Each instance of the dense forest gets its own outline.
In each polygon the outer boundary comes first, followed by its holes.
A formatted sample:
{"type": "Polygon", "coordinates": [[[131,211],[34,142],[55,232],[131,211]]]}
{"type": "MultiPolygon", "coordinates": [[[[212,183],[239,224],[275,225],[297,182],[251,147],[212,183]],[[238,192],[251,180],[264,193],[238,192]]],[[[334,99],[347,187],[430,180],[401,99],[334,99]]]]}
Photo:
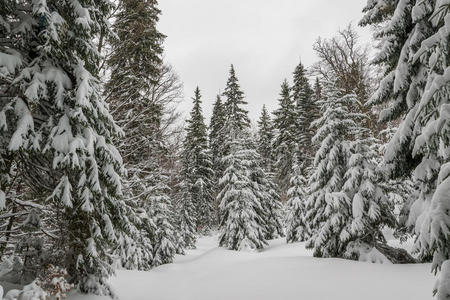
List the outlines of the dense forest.
{"type": "Polygon", "coordinates": [[[275,112],[262,107],[259,120],[249,118],[244,90],[239,81],[239,66],[230,64],[227,82],[214,101],[211,120],[205,120],[201,86],[189,92],[193,107],[185,121],[177,106],[183,98],[183,84],[174,67],[164,59],[165,34],[158,30],[160,11],[156,0],[1,0],[0,10],[0,298],[11,299],[61,299],[71,291],[116,297],[108,282],[117,269],[148,271],[161,265],[172,263],[175,257],[195,248],[199,237],[218,233],[217,246],[236,251],[264,251],[270,240],[284,238],[287,243],[305,242],[315,257],[359,260],[371,253],[396,264],[431,263],[437,284],[428,291],[439,300],[450,299],[450,4],[447,0],[368,0],[359,24],[346,26],[332,37],[318,37],[312,48],[318,59],[311,67],[298,63],[281,83],[275,112]],[[385,228],[390,228],[399,241],[414,240],[414,248],[410,251],[387,244],[385,228]],[[369,27],[373,32],[373,41],[367,45],[361,42],[355,26],[369,27]]]}

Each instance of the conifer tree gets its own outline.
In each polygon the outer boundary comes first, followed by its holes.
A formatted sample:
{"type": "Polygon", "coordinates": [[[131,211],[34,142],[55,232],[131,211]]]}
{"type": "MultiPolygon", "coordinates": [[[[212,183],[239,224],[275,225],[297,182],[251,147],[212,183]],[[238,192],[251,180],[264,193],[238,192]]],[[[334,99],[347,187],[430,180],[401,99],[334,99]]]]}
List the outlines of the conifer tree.
{"type": "Polygon", "coordinates": [[[157,78],[161,72],[163,48],[162,43],[164,42],[165,36],[157,30],[156,26],[161,12],[157,7],[157,0],[151,0],[141,1],[137,0],[125,0],[121,1],[114,25],[114,30],[117,36],[117,39],[112,40],[112,54],[108,61],[111,68],[111,77],[106,86],[106,91],[109,99],[114,102],[119,101],[123,105],[131,105],[142,99],[148,99],[152,90],[153,85],[157,82],[157,78]]]}
{"type": "Polygon", "coordinates": [[[385,226],[395,229],[396,223],[396,219],[393,213],[394,209],[394,205],[387,197],[387,193],[383,185],[379,184],[380,176],[377,170],[377,153],[373,146],[377,144],[373,138],[367,137],[369,129],[358,127],[355,141],[351,142],[349,146],[351,153],[347,164],[347,168],[343,190],[350,199],[352,216],[350,231],[352,243],[348,248],[352,248],[356,255],[359,254],[357,249],[363,245],[370,247],[377,244],[385,244],[386,242],[381,229],[385,226]]]}
{"type": "Polygon", "coordinates": [[[420,184],[418,197],[411,207],[409,224],[414,227],[417,235],[415,250],[422,257],[433,256],[433,270],[437,272],[441,269],[443,277],[437,283],[435,292],[439,300],[450,297],[450,285],[448,281],[450,270],[450,239],[448,234],[450,225],[448,190],[449,186],[448,170],[449,156],[447,149],[449,145],[448,136],[449,63],[447,54],[449,50],[449,31],[444,28],[450,27],[448,2],[442,1],[416,1],[406,5],[402,2],[388,4],[383,1],[368,1],[364,18],[359,22],[363,25],[379,25],[377,35],[381,42],[381,48],[375,60],[385,70],[385,75],[371,100],[373,104],[388,104],[387,108],[380,113],[380,120],[392,120],[401,117],[402,121],[396,133],[390,142],[385,153],[386,168],[391,176],[407,176],[412,173],[415,180],[420,184]]]}
{"type": "Polygon", "coordinates": [[[249,137],[244,143],[247,150],[247,158],[249,177],[252,184],[252,189],[257,196],[263,209],[259,214],[263,216],[262,218],[264,222],[265,234],[265,239],[269,240],[272,239],[284,236],[283,226],[281,213],[282,213],[280,198],[276,190],[276,186],[271,177],[270,173],[266,172],[262,166],[262,159],[256,148],[255,142],[249,137]]]}
{"type": "Polygon", "coordinates": [[[379,184],[379,175],[377,171],[375,142],[373,138],[367,137],[369,129],[361,127],[361,120],[369,117],[361,113],[353,113],[359,108],[359,102],[355,94],[345,95],[337,89],[333,83],[329,82],[327,86],[325,98],[323,104],[323,116],[314,123],[320,126],[315,138],[321,142],[321,146],[316,155],[315,164],[315,171],[310,181],[312,185],[312,191],[308,201],[308,209],[307,218],[313,230],[313,235],[308,247],[314,247],[315,255],[329,257],[358,257],[362,248],[373,247],[378,244],[385,244],[386,242],[381,230],[385,226],[395,227],[396,223],[392,205],[388,200],[383,186],[379,184]]]}
{"type": "Polygon", "coordinates": [[[218,196],[220,203],[219,207],[220,211],[220,227],[219,246],[227,248],[231,250],[262,249],[267,243],[265,240],[265,232],[263,216],[262,214],[263,210],[260,200],[254,190],[249,173],[252,161],[248,156],[252,154],[245,147],[245,135],[240,138],[236,135],[231,139],[229,144],[230,153],[224,158],[224,162],[227,167],[220,182],[222,189],[218,196]]]}
{"type": "Polygon", "coordinates": [[[218,191],[218,182],[222,175],[224,170],[222,164],[223,153],[221,152],[223,149],[223,145],[225,141],[225,129],[224,131],[225,115],[224,105],[219,94],[217,98],[214,104],[213,109],[212,115],[210,120],[209,131],[209,144],[214,174],[214,186],[216,187],[214,190],[214,195],[217,195],[218,191]]]}
{"type": "Polygon", "coordinates": [[[177,250],[177,242],[175,233],[174,218],[172,203],[169,194],[170,189],[167,184],[168,177],[157,164],[152,171],[151,179],[147,182],[150,184],[150,193],[148,199],[149,205],[146,211],[155,227],[152,237],[151,242],[153,249],[153,254],[152,265],[153,267],[172,262],[177,250]]]}
{"type": "Polygon", "coordinates": [[[267,110],[264,104],[262,111],[261,116],[258,122],[258,151],[261,156],[263,169],[267,172],[273,172],[274,165],[274,161],[272,147],[272,142],[274,137],[273,126],[269,112],[267,110]]]}
{"type": "Polygon", "coordinates": [[[212,169],[212,164],[209,149],[208,150],[207,130],[201,108],[201,95],[198,86],[192,99],[194,104],[188,124],[184,148],[185,166],[186,179],[189,181],[191,200],[195,208],[196,214],[195,218],[197,223],[197,230],[208,232],[215,225],[215,215],[213,203],[213,184],[214,172],[212,169]]]}
{"type": "Polygon", "coordinates": [[[122,128],[126,135],[121,141],[119,148],[123,156],[128,175],[124,184],[125,199],[134,199],[136,205],[145,211],[141,215],[146,220],[142,224],[147,226],[141,228],[141,235],[148,236],[149,242],[142,244],[145,252],[152,251],[152,259],[149,263],[150,267],[169,262],[173,259],[175,252],[183,252],[177,240],[178,234],[175,230],[177,217],[173,205],[169,185],[168,171],[163,172],[168,158],[168,148],[163,136],[163,121],[166,109],[163,104],[155,100],[155,89],[165,84],[161,78],[169,71],[162,63],[163,43],[165,36],[156,29],[160,11],[155,0],[146,1],[126,0],[119,3],[119,10],[114,25],[114,29],[117,38],[111,41],[112,53],[107,62],[111,70],[111,77],[105,87],[105,95],[110,103],[114,117],[122,128]]]}
{"type": "Polygon", "coordinates": [[[326,93],[322,103],[322,117],[312,123],[319,129],[313,139],[314,143],[320,144],[320,148],[316,154],[314,162],[314,171],[309,181],[311,189],[307,202],[306,220],[312,231],[312,236],[306,247],[314,248],[314,255],[321,257],[342,257],[350,240],[351,234],[350,226],[351,222],[352,206],[351,200],[343,190],[348,159],[350,155],[347,136],[355,131],[356,125],[353,114],[349,112],[349,107],[357,103],[356,98],[351,95],[342,96],[334,82],[328,82],[326,93]]]}
{"type": "Polygon", "coordinates": [[[121,181],[122,159],[114,144],[121,131],[115,124],[106,104],[101,97],[99,81],[97,77],[99,57],[94,42],[101,31],[109,32],[106,18],[112,6],[109,1],[90,2],[74,0],[53,2],[48,4],[44,1],[20,4],[16,1],[8,1],[8,6],[2,6],[0,31],[16,41],[10,46],[1,46],[0,54],[4,59],[0,63],[1,80],[8,80],[9,90],[14,96],[0,107],[0,118],[1,130],[8,128],[15,129],[8,142],[8,152],[20,154],[27,171],[28,184],[47,193],[45,202],[49,207],[60,208],[66,225],[62,228],[59,236],[65,257],[60,263],[68,270],[72,281],[82,292],[111,293],[106,282],[108,277],[113,274],[111,250],[120,245],[120,236],[131,234],[127,230],[131,225],[126,217],[129,213],[130,207],[121,199],[122,191],[121,181]],[[17,52],[14,45],[25,45],[17,52]]]}
{"type": "Polygon", "coordinates": [[[296,135],[298,146],[298,159],[305,162],[305,167],[309,166],[314,154],[311,140],[313,135],[313,130],[309,127],[315,118],[315,104],[313,100],[313,91],[306,76],[306,70],[300,61],[293,74],[292,98],[295,105],[296,112],[296,122],[297,130],[296,135]]]}
{"type": "Polygon", "coordinates": [[[305,217],[306,211],[306,198],[308,194],[307,185],[307,181],[303,174],[304,170],[303,166],[298,164],[297,159],[294,159],[292,176],[290,182],[290,187],[287,195],[288,199],[287,206],[286,229],[286,239],[288,243],[299,242],[305,241],[309,236],[309,229],[306,223],[305,217]]]}
{"type": "Polygon", "coordinates": [[[267,244],[265,239],[271,232],[273,223],[268,221],[268,212],[276,213],[268,204],[275,206],[275,204],[266,202],[265,188],[257,182],[260,177],[253,173],[262,169],[257,167],[260,162],[256,147],[253,145],[249,131],[250,123],[247,112],[242,106],[246,104],[243,93],[240,89],[233,66],[231,66],[230,74],[225,91],[226,101],[224,106],[226,119],[222,132],[226,139],[221,151],[227,155],[223,158],[224,174],[220,181],[221,192],[218,194],[219,208],[220,230],[219,245],[233,250],[252,249],[261,249],[267,244]],[[269,207],[270,211],[265,210],[269,207]]]}
{"type": "Polygon", "coordinates": [[[282,84],[279,102],[279,108],[274,113],[274,126],[276,130],[273,145],[275,160],[275,165],[277,172],[277,183],[282,194],[284,195],[288,189],[292,166],[296,148],[296,121],[295,106],[291,98],[289,85],[286,79],[282,84]]]}
{"type": "Polygon", "coordinates": [[[177,185],[178,193],[181,199],[178,199],[176,209],[179,213],[177,222],[180,236],[181,249],[194,249],[196,246],[196,239],[197,241],[196,233],[196,229],[195,208],[192,202],[189,186],[186,179],[185,179],[177,185]]]}
{"type": "Polygon", "coordinates": [[[250,120],[248,116],[248,112],[242,106],[248,104],[244,99],[244,94],[241,90],[238,81],[233,65],[231,65],[227,82],[225,90],[222,95],[226,98],[224,105],[224,112],[228,123],[227,127],[242,131],[250,126],[250,120]]]}

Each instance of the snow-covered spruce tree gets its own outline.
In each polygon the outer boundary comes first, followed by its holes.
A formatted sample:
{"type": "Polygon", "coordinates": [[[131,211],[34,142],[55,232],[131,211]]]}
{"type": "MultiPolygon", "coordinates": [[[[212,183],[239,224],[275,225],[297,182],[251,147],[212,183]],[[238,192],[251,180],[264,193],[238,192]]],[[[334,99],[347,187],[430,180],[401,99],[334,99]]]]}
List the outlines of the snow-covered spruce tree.
{"type": "Polygon", "coordinates": [[[219,204],[220,227],[219,246],[234,250],[261,249],[266,245],[265,236],[266,235],[263,217],[263,208],[257,194],[255,192],[250,176],[249,163],[251,163],[251,159],[249,159],[249,150],[245,149],[245,140],[248,136],[231,130],[232,135],[229,141],[229,154],[223,160],[226,167],[224,174],[220,181],[221,190],[218,196],[219,204]]]}
{"type": "Polygon", "coordinates": [[[151,242],[153,249],[153,258],[151,263],[153,267],[172,262],[173,258],[177,251],[177,243],[176,236],[174,232],[174,222],[175,220],[174,211],[171,200],[169,196],[170,189],[167,184],[168,177],[159,165],[155,165],[153,170],[151,173],[151,178],[147,181],[150,185],[150,192],[148,198],[149,206],[148,204],[147,212],[152,222],[155,226],[155,230],[151,238],[151,242]]]}
{"type": "Polygon", "coordinates": [[[448,105],[450,81],[450,68],[448,60],[449,46],[450,7],[448,1],[401,1],[390,4],[389,10],[385,9],[387,5],[385,1],[370,1],[364,10],[366,14],[361,21],[361,25],[382,24],[377,34],[381,41],[381,47],[375,61],[383,67],[386,73],[377,91],[370,101],[375,104],[387,102],[388,106],[380,115],[381,121],[402,117],[402,121],[385,154],[388,172],[393,176],[413,174],[414,179],[420,184],[419,188],[420,194],[411,208],[409,224],[414,227],[417,238],[414,250],[424,257],[433,255],[433,270],[438,271],[442,268],[442,274],[435,291],[438,299],[447,299],[450,295],[450,284],[447,277],[450,272],[450,244],[449,183],[449,142],[448,105]]]}
{"type": "Polygon", "coordinates": [[[120,101],[122,105],[129,105],[133,103],[140,102],[142,98],[149,98],[149,95],[161,71],[163,50],[162,46],[165,36],[157,30],[156,26],[161,12],[157,7],[157,0],[151,0],[141,1],[137,0],[121,0],[120,4],[114,25],[114,30],[118,38],[112,40],[112,53],[108,61],[111,71],[111,77],[106,86],[106,92],[110,101],[120,101]]]}
{"type": "Polygon", "coordinates": [[[386,242],[381,229],[385,226],[392,228],[396,228],[396,219],[394,213],[394,205],[389,200],[382,184],[379,184],[380,176],[377,169],[377,153],[373,146],[377,144],[373,138],[367,137],[369,129],[358,127],[357,132],[356,139],[350,143],[349,147],[351,154],[348,161],[343,190],[347,195],[351,202],[351,225],[349,230],[351,243],[348,247],[346,255],[358,257],[361,245],[362,246],[371,248],[380,244],[385,244],[386,242]]]}
{"type": "Polygon", "coordinates": [[[224,105],[222,102],[220,95],[217,95],[217,98],[214,104],[213,109],[212,116],[210,120],[209,131],[209,144],[216,178],[220,177],[221,172],[220,167],[222,156],[220,152],[221,146],[224,142],[225,138],[222,131],[225,121],[225,114],[224,105]]]}
{"type": "Polygon", "coordinates": [[[299,164],[296,158],[295,158],[293,166],[292,176],[290,182],[290,187],[287,194],[288,200],[287,205],[286,228],[286,239],[287,243],[300,242],[307,240],[309,237],[309,229],[305,221],[306,207],[306,199],[308,194],[307,181],[304,175],[304,169],[303,164],[299,164]]]}
{"type": "Polygon", "coordinates": [[[298,159],[305,162],[304,167],[308,168],[313,159],[314,151],[311,140],[314,134],[313,130],[310,126],[316,117],[316,106],[313,100],[313,91],[306,75],[306,70],[301,62],[300,62],[295,69],[293,76],[292,95],[292,99],[295,105],[296,131],[296,140],[298,147],[298,159]]]}
{"type": "Polygon", "coordinates": [[[245,142],[245,147],[247,154],[246,162],[248,166],[249,177],[252,183],[252,189],[259,200],[263,209],[260,213],[264,222],[265,234],[265,238],[268,240],[284,236],[282,220],[282,208],[279,195],[276,190],[276,186],[271,177],[269,172],[265,171],[262,165],[263,160],[257,150],[256,143],[249,137],[245,142]]]}
{"type": "Polygon", "coordinates": [[[97,74],[99,57],[93,42],[101,31],[109,31],[105,18],[111,7],[110,1],[82,1],[75,0],[54,2],[48,5],[45,1],[22,2],[8,1],[6,6],[2,5],[0,29],[13,40],[11,46],[0,46],[0,61],[1,78],[9,82],[8,90],[15,95],[0,107],[0,122],[2,129],[15,128],[8,145],[8,151],[20,154],[22,162],[32,173],[41,175],[30,177],[29,184],[49,193],[47,200],[50,206],[63,207],[62,212],[66,221],[65,237],[62,241],[66,257],[61,263],[69,272],[72,281],[83,292],[110,293],[106,280],[113,272],[110,250],[118,245],[118,239],[130,225],[125,217],[129,208],[120,198],[122,193],[121,184],[122,160],[112,141],[121,133],[109,113],[107,104],[102,100],[97,74]],[[26,52],[15,51],[15,45],[25,45],[26,52]],[[11,120],[5,115],[14,115],[11,120]]]}
{"type": "MultiPolygon", "coordinates": [[[[231,65],[225,90],[222,95],[225,97],[225,101],[223,105],[223,112],[222,112],[225,116],[224,130],[223,134],[228,138],[230,137],[234,129],[238,132],[250,127],[250,120],[248,116],[248,112],[242,106],[248,104],[244,99],[244,94],[241,90],[239,84],[233,65],[231,65]]],[[[226,151],[222,154],[228,154],[226,151]]]]}
{"type": "Polygon", "coordinates": [[[296,150],[296,136],[297,132],[296,121],[295,107],[290,94],[290,88],[286,79],[281,85],[281,89],[278,109],[274,113],[274,120],[275,136],[273,142],[273,148],[275,159],[275,166],[277,173],[277,183],[282,196],[284,196],[289,186],[289,182],[291,174],[293,161],[296,150]]]}
{"type": "MultiPolygon", "coordinates": [[[[407,225],[411,206],[417,197],[416,192],[417,194],[416,185],[411,176],[405,177],[390,178],[387,176],[382,176],[385,177],[379,182],[383,185],[389,200],[394,206],[394,213],[397,219],[397,225],[394,232],[394,236],[398,238],[403,242],[410,236],[413,235],[413,228],[407,225]]],[[[381,131],[378,136],[377,143],[374,144],[378,153],[377,156],[377,163],[381,168],[384,164],[384,160],[383,158],[389,142],[395,134],[398,128],[391,124],[387,128],[381,131]]]]}
{"type": "Polygon", "coordinates": [[[262,165],[265,171],[271,173],[274,169],[274,160],[272,148],[272,144],[274,136],[274,130],[271,118],[269,113],[264,104],[260,118],[258,122],[258,135],[257,148],[262,160],[262,165]]]}
{"type": "Polygon", "coordinates": [[[120,142],[119,149],[122,154],[127,172],[124,188],[125,198],[136,202],[136,208],[144,210],[138,215],[143,218],[140,228],[140,236],[145,237],[145,241],[136,245],[136,255],[142,252],[151,258],[145,268],[125,262],[130,256],[123,258],[125,267],[144,269],[172,261],[175,251],[181,252],[174,229],[177,217],[172,204],[169,185],[169,171],[164,171],[168,157],[167,143],[164,141],[163,124],[166,114],[165,100],[157,100],[162,94],[170,99],[176,89],[176,80],[170,72],[170,68],[162,64],[162,44],[165,36],[155,29],[161,11],[157,7],[157,1],[146,1],[126,0],[121,2],[114,26],[117,38],[111,41],[112,53],[108,61],[111,72],[111,77],[105,86],[105,93],[111,105],[114,118],[123,129],[126,135],[120,142]]]}
{"type": "Polygon", "coordinates": [[[186,179],[184,179],[176,185],[177,193],[179,199],[177,199],[175,209],[178,213],[177,224],[177,229],[179,230],[180,238],[179,245],[180,243],[180,249],[194,249],[196,246],[197,237],[196,234],[197,231],[195,213],[195,209],[194,205],[192,201],[188,183],[186,179]]]}
{"type": "Polygon", "coordinates": [[[348,159],[350,155],[348,136],[354,133],[357,125],[354,120],[355,115],[349,111],[349,107],[357,104],[357,99],[352,95],[343,95],[333,82],[327,82],[324,98],[321,102],[322,117],[312,123],[318,130],[312,141],[320,145],[314,160],[314,169],[309,181],[311,189],[307,200],[306,221],[312,232],[312,236],[306,246],[314,249],[314,255],[321,257],[342,257],[346,250],[347,243],[351,240],[352,203],[351,199],[343,190],[348,159]]]}
{"type": "Polygon", "coordinates": [[[208,146],[207,128],[204,122],[201,105],[201,98],[200,89],[197,87],[194,93],[193,102],[193,108],[190,115],[190,119],[187,120],[186,137],[184,144],[184,164],[186,180],[189,182],[189,187],[192,201],[195,208],[195,215],[197,230],[201,232],[208,232],[214,227],[216,218],[213,195],[213,184],[214,172],[212,168],[212,163],[210,153],[208,146]]]}
{"type": "Polygon", "coordinates": [[[226,119],[221,133],[227,138],[222,146],[222,152],[227,155],[223,158],[224,174],[220,181],[221,190],[218,195],[220,228],[221,233],[219,241],[220,246],[235,250],[247,248],[254,249],[261,249],[266,245],[265,238],[268,233],[266,229],[264,205],[260,202],[262,197],[258,192],[259,185],[252,178],[252,171],[256,171],[255,164],[260,162],[255,160],[259,157],[255,147],[251,147],[251,136],[249,132],[250,122],[247,111],[242,106],[246,104],[243,93],[240,89],[233,66],[231,66],[230,74],[224,94],[226,98],[224,106],[226,119]]]}

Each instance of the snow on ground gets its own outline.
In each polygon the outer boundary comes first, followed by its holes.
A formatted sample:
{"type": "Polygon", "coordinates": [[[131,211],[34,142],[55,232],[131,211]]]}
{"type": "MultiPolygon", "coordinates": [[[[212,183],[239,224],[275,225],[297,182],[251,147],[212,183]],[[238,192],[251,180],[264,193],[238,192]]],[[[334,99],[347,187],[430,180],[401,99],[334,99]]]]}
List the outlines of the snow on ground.
{"type": "MultiPolygon", "coordinates": [[[[127,271],[118,271],[116,276],[110,282],[121,300],[297,300],[301,299],[314,300],[330,299],[335,300],[422,300],[433,299],[431,294],[435,278],[430,272],[430,264],[405,265],[375,264],[337,259],[327,259],[313,258],[311,252],[306,250],[303,243],[287,245],[284,239],[272,240],[269,247],[261,252],[234,252],[217,247],[217,236],[200,238],[197,250],[189,251],[186,256],[178,256],[173,264],[164,265],[149,272],[127,271]]],[[[108,298],[82,295],[72,295],[68,300],[105,300],[108,298]]]]}

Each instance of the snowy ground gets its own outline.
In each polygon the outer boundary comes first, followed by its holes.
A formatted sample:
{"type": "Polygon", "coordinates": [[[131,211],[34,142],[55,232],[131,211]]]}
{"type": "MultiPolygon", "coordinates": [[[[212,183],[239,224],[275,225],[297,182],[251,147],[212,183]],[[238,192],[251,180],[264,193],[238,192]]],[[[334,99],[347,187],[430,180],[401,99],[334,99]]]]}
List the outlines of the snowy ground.
{"type": "MultiPolygon", "coordinates": [[[[408,265],[383,265],[337,259],[319,259],[311,257],[311,252],[305,250],[303,243],[287,245],[283,239],[271,241],[270,246],[262,252],[256,253],[228,251],[217,247],[217,237],[206,237],[199,240],[198,249],[190,251],[187,255],[177,257],[175,263],[159,267],[149,272],[119,271],[111,283],[121,300],[292,300],[323,300],[327,299],[340,300],[422,300],[433,299],[431,295],[434,279],[428,264],[408,265]]],[[[105,297],[73,295],[68,300],[105,300],[105,297]]]]}

